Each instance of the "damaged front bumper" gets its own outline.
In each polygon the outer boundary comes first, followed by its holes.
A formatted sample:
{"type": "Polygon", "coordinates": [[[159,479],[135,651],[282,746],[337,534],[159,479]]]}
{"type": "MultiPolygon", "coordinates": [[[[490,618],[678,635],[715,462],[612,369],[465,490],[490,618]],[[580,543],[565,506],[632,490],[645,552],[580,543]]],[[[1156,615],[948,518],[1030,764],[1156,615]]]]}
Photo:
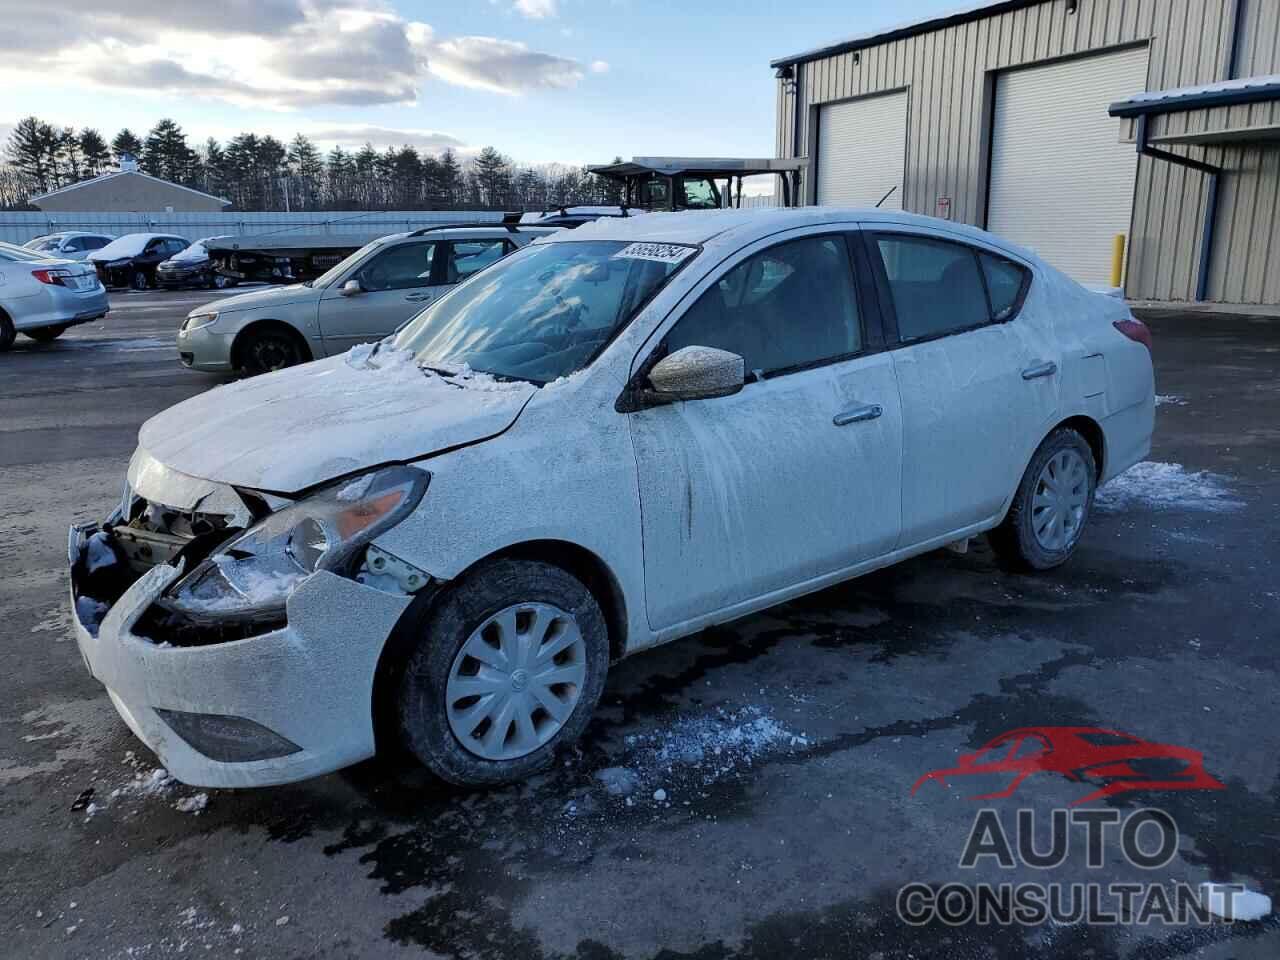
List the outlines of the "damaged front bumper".
{"type": "Polygon", "coordinates": [[[287,783],[326,773],[370,757],[374,754],[373,691],[378,660],[386,641],[412,597],[385,592],[329,572],[317,571],[299,584],[286,603],[287,624],[254,636],[195,646],[173,646],[135,632],[140,620],[182,572],[181,563],[156,565],[130,585],[98,621],[94,601],[83,592],[86,544],[100,524],[72,526],[69,541],[72,611],[79,648],[90,673],[103,684],[121,717],[178,780],[194,786],[239,787],[287,783]]]}

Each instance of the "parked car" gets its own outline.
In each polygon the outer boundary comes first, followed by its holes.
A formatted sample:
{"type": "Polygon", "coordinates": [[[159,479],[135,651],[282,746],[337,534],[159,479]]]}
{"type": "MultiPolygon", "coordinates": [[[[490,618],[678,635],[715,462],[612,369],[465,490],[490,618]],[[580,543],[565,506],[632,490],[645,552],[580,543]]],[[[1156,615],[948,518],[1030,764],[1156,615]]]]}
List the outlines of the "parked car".
{"type": "Polygon", "coordinates": [[[150,233],[134,233],[119,237],[100,249],[89,254],[88,260],[93,263],[105,287],[130,287],[136,291],[156,287],[156,271],[159,264],[186,249],[190,244],[186,239],[175,235],[150,233]]]}
{"type": "Polygon", "coordinates": [[[66,231],[35,238],[26,242],[24,247],[40,253],[64,259],[82,261],[86,259],[88,254],[103,247],[115,239],[115,235],[86,232],[66,231]]]}
{"type": "Polygon", "coordinates": [[[166,288],[201,287],[221,289],[235,285],[236,281],[220,273],[215,269],[206,246],[207,241],[226,239],[226,234],[199,240],[156,266],[156,281],[159,286],[166,288]]]}
{"type": "Polygon", "coordinates": [[[361,247],[313,281],[254,291],[212,302],[192,310],[178,332],[177,345],[181,363],[192,369],[216,372],[236,370],[256,374],[347,351],[354,345],[383,338],[453,286],[514,250],[557,228],[507,226],[432,228],[380,238],[361,247]]]}
{"type": "Polygon", "coordinates": [[[109,306],[106,292],[92,269],[76,261],[55,257],[12,244],[0,242],[0,352],[8,351],[19,332],[38,342],[48,342],[57,338],[70,326],[98,319],[107,313],[109,306]]]}
{"type": "Polygon", "coordinates": [[[1029,252],[972,227],[895,212],[814,208],[698,212],[604,219],[540,239],[439,297],[394,337],[304,366],[203,393],[158,415],[142,426],[122,505],[103,523],[72,528],[69,556],[79,649],[126,721],[177,778],[192,785],[239,786],[297,781],[373,755],[377,717],[444,780],[473,786],[508,782],[543,768],[585,728],[613,660],[984,532],[1008,565],[1048,571],[1072,556],[1089,520],[1096,488],[1148,454],[1155,414],[1149,333],[1122,301],[1089,292],[1029,252]]]}

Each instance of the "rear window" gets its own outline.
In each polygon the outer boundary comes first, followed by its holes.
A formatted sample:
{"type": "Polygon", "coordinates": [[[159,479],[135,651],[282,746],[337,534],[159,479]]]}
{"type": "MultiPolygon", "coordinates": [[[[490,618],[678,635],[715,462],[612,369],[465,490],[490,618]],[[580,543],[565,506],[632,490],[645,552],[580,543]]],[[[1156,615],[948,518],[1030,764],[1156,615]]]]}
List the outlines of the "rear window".
{"type": "Polygon", "coordinates": [[[1029,282],[1030,274],[1025,268],[1007,259],[983,252],[979,257],[990,298],[993,318],[998,321],[1010,319],[1017,313],[1025,293],[1025,289],[1029,282]]]}

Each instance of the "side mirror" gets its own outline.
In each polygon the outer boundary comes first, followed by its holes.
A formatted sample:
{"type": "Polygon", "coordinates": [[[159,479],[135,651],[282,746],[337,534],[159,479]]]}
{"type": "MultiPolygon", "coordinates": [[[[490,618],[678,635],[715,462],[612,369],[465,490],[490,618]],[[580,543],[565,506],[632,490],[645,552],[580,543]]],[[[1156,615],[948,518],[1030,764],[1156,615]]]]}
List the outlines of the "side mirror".
{"type": "Polygon", "coordinates": [[[363,288],[358,280],[353,279],[345,282],[339,291],[342,296],[347,297],[356,296],[363,292],[363,288]]]}
{"type": "Polygon", "coordinates": [[[649,380],[653,387],[652,391],[647,391],[647,399],[674,401],[706,399],[730,396],[740,391],[745,384],[745,363],[743,357],[727,351],[709,347],[694,345],[679,349],[656,364],[649,373],[649,380]]]}

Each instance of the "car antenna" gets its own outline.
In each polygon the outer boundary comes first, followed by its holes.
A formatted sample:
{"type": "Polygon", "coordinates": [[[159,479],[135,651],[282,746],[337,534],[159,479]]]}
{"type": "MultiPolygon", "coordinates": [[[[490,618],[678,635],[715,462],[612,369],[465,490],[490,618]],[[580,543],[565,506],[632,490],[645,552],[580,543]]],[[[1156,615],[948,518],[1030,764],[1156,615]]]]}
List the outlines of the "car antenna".
{"type": "Polygon", "coordinates": [[[884,194],[874,207],[878,210],[884,202],[897,190],[897,184],[895,184],[889,191],[884,194]]]}

